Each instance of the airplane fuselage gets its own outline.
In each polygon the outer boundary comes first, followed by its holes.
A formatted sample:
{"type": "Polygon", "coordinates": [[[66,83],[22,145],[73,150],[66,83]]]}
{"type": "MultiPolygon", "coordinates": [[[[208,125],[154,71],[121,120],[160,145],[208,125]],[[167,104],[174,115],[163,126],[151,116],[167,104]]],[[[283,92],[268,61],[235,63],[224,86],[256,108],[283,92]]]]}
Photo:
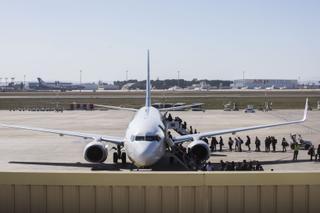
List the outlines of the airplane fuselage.
{"type": "Polygon", "coordinates": [[[149,166],[155,163],[162,158],[165,152],[166,147],[165,142],[165,134],[162,129],[165,129],[165,126],[163,122],[161,113],[156,108],[152,107],[141,107],[135,115],[133,119],[129,124],[126,133],[124,141],[124,147],[127,154],[130,160],[138,167],[149,166]]]}

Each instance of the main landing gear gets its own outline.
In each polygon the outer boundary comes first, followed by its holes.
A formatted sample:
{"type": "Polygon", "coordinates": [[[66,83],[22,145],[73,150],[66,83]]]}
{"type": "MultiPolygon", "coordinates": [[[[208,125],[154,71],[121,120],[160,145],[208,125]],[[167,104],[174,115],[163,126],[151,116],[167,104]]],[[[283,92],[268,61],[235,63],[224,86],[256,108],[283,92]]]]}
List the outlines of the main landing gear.
{"type": "Polygon", "coordinates": [[[118,160],[121,160],[122,164],[126,164],[126,160],[127,160],[126,154],[125,152],[121,152],[121,146],[119,145],[118,144],[116,149],[117,151],[113,153],[113,161],[116,165],[118,162],[118,160]]]}

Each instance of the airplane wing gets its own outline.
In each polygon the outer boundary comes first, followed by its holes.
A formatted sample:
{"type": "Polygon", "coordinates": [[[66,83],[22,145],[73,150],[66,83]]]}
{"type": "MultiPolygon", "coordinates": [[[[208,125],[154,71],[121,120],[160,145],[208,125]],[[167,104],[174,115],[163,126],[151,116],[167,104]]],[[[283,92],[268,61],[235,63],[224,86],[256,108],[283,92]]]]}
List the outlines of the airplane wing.
{"type": "Polygon", "coordinates": [[[292,121],[282,122],[270,124],[253,126],[238,128],[227,129],[201,133],[195,134],[190,134],[176,137],[173,139],[174,143],[181,143],[187,141],[195,140],[199,140],[202,138],[207,137],[211,137],[230,133],[234,134],[238,132],[253,130],[267,128],[287,125],[301,123],[305,121],[307,117],[308,105],[308,99],[306,99],[306,102],[303,117],[301,120],[296,120],[292,121]]]}
{"type": "Polygon", "coordinates": [[[4,124],[0,123],[0,126],[10,128],[20,129],[33,131],[40,132],[48,133],[57,134],[61,136],[70,136],[77,137],[85,139],[91,139],[99,141],[103,141],[112,143],[117,144],[122,144],[124,140],[123,138],[119,137],[110,136],[104,135],[94,134],[77,132],[71,131],[59,130],[42,128],[32,127],[22,126],[18,125],[14,125],[4,124]]]}
{"type": "Polygon", "coordinates": [[[116,110],[123,110],[137,112],[138,110],[139,109],[132,108],[128,108],[116,106],[106,105],[94,104],[94,106],[99,107],[111,109],[116,110]]]}
{"type": "Polygon", "coordinates": [[[164,108],[160,108],[159,111],[163,112],[164,111],[181,110],[182,109],[191,108],[197,106],[201,106],[204,104],[202,103],[198,103],[196,104],[192,104],[179,106],[173,107],[164,108]]]}

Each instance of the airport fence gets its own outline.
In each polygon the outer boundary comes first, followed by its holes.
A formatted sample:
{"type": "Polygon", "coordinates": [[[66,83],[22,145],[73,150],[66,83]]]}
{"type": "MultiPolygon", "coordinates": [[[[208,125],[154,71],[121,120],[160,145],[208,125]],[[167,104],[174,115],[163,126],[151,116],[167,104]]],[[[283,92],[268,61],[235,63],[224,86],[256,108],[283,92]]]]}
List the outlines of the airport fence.
{"type": "Polygon", "coordinates": [[[80,172],[31,172],[0,172],[0,212],[44,212],[53,213],[66,212],[70,213],[77,212],[155,212],[179,212],[183,213],[190,212],[215,212],[219,213],[244,212],[253,212],[270,213],[275,212],[320,213],[320,173],[314,172],[303,173],[299,172],[278,173],[274,172],[80,172]]]}

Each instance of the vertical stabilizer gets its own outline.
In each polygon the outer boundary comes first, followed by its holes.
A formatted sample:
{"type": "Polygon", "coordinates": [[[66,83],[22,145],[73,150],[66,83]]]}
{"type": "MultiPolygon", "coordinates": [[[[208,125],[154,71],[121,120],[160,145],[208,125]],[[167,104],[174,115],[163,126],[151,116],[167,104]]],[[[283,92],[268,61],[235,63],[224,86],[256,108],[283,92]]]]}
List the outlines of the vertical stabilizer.
{"type": "Polygon", "coordinates": [[[39,85],[44,85],[46,83],[39,77],[37,78],[39,85]]]}
{"type": "Polygon", "coordinates": [[[151,90],[150,75],[150,60],[149,49],[147,52],[147,72],[146,87],[146,101],[145,105],[146,107],[150,107],[151,105],[151,90]]]}

